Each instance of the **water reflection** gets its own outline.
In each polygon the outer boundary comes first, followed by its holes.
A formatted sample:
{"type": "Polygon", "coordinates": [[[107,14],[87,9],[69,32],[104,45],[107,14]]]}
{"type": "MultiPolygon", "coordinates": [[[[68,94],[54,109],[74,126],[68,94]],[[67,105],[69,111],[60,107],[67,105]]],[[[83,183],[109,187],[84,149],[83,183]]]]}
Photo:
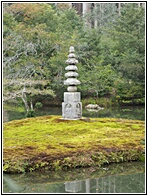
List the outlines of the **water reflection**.
{"type": "Polygon", "coordinates": [[[145,190],[144,183],[145,185],[144,178],[144,173],[139,173],[137,174],[132,174],[124,176],[125,175],[119,176],[110,176],[101,178],[91,179],[87,179],[79,181],[73,181],[65,183],[65,192],[74,193],[144,193],[144,188],[145,190]]]}
{"type": "MultiPolygon", "coordinates": [[[[122,107],[109,107],[105,108],[102,110],[91,111],[91,112],[86,110],[84,107],[83,111],[83,115],[84,117],[95,118],[102,118],[106,117],[111,118],[121,118],[137,120],[145,120],[145,107],[143,106],[126,106],[122,107]]],[[[62,108],[60,107],[45,107],[40,110],[37,110],[36,112],[36,116],[53,115],[61,115],[62,108]]],[[[17,119],[20,119],[25,118],[25,112],[9,111],[4,111],[3,114],[3,121],[5,122],[17,119]]]]}
{"type": "Polygon", "coordinates": [[[66,182],[64,183],[65,185],[65,192],[74,193],[80,192],[82,189],[82,181],[75,180],[75,181],[66,182]]]}
{"type": "Polygon", "coordinates": [[[3,187],[3,192],[6,193],[145,193],[145,182],[144,163],[127,163],[119,164],[108,166],[108,170],[101,168],[91,173],[91,169],[79,169],[74,171],[70,171],[54,172],[48,172],[44,173],[40,172],[12,175],[4,174],[3,179],[4,180],[3,187]]]}
{"type": "Polygon", "coordinates": [[[92,179],[78,180],[70,181],[66,182],[50,183],[47,179],[47,181],[43,183],[27,184],[23,186],[18,182],[18,184],[13,180],[9,176],[9,181],[4,180],[4,192],[7,193],[144,193],[145,191],[145,180],[144,173],[138,173],[136,174],[125,175],[117,176],[110,176],[99,178],[92,179]]]}
{"type": "Polygon", "coordinates": [[[118,107],[108,107],[103,109],[105,110],[94,111],[90,112],[85,109],[83,109],[83,116],[88,117],[102,118],[106,117],[113,118],[122,118],[136,120],[145,120],[145,110],[144,106],[122,106],[118,107]]]}

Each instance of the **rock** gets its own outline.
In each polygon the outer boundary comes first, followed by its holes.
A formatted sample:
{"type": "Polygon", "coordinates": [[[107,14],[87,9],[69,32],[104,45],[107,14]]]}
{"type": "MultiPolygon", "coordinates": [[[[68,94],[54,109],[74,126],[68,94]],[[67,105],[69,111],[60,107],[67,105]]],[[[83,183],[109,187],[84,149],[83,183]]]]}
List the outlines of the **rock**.
{"type": "Polygon", "coordinates": [[[98,107],[98,110],[103,110],[105,108],[101,107],[98,107]]]}
{"type": "Polygon", "coordinates": [[[89,109],[98,109],[99,106],[96,104],[89,104],[84,108],[89,109]]]}
{"type": "Polygon", "coordinates": [[[97,110],[101,110],[105,108],[101,108],[99,105],[95,104],[88,104],[85,108],[89,110],[91,109],[95,110],[93,109],[97,110]]]}

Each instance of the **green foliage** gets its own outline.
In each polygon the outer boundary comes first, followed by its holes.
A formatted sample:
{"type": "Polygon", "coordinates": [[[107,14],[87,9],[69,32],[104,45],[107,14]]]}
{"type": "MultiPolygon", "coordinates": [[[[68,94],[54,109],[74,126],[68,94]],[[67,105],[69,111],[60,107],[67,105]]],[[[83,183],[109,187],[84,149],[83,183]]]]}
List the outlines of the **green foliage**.
{"type": "Polygon", "coordinates": [[[34,110],[31,110],[27,111],[26,117],[35,117],[35,111],[34,110]]]}
{"type": "Polygon", "coordinates": [[[17,22],[25,24],[25,26],[29,26],[34,27],[38,24],[46,24],[48,30],[53,31],[55,30],[55,24],[57,23],[56,16],[56,15],[52,8],[49,4],[41,3],[16,3],[6,8],[6,11],[12,13],[14,17],[17,22]]]}
{"type": "MultiPolygon", "coordinates": [[[[33,97],[40,94],[46,94],[54,96],[54,94],[49,85],[50,81],[49,82],[50,71],[47,67],[47,59],[53,54],[54,50],[53,34],[52,31],[55,29],[49,29],[48,26],[52,28],[55,19],[54,12],[49,5],[41,4],[29,4],[27,3],[23,4],[17,3],[19,4],[13,4],[6,8],[4,15],[4,22],[5,26],[11,30],[11,33],[7,34],[7,36],[4,36],[4,67],[3,71],[4,75],[4,91],[5,99],[3,100],[12,99],[17,97],[21,97],[25,105],[27,111],[33,110],[33,97]],[[14,23],[13,28],[9,25],[7,17],[9,16],[9,18],[13,16],[14,23]],[[31,108],[29,108],[28,102],[30,102],[31,108]],[[52,34],[48,34],[50,30],[52,34]],[[50,20],[53,16],[54,19],[50,20]],[[49,21],[46,21],[48,17],[49,21]],[[45,79],[48,78],[48,81],[45,79]],[[7,13],[10,12],[10,14],[7,13]]],[[[29,112],[26,116],[33,116],[34,114],[29,112]]]]}
{"type": "Polygon", "coordinates": [[[115,48],[118,52],[119,57],[115,64],[117,70],[121,72],[124,75],[122,76],[131,79],[132,76],[133,81],[141,80],[144,76],[145,52],[145,21],[144,17],[145,15],[144,11],[145,12],[143,7],[136,7],[135,4],[127,4],[123,6],[121,15],[117,20],[114,29],[111,33],[112,36],[116,43],[115,48]]]}
{"type": "Polygon", "coordinates": [[[80,63],[88,69],[92,69],[95,65],[97,62],[97,64],[100,63],[101,65],[102,61],[101,57],[100,39],[101,37],[99,29],[91,29],[93,30],[88,30],[81,35],[80,43],[76,46],[78,55],[78,59],[80,63]]]}
{"type": "Polygon", "coordinates": [[[116,23],[115,22],[118,17],[118,10],[115,4],[116,3],[97,3],[95,7],[94,7],[91,15],[92,23],[95,23],[95,20],[97,20],[97,26],[103,28],[101,27],[109,26],[111,29],[112,25],[112,24],[116,23]]]}
{"type": "MultiPolygon", "coordinates": [[[[96,12],[100,14],[100,18],[102,18],[98,21],[98,28],[92,29],[85,34],[82,40],[82,44],[79,46],[80,50],[79,62],[81,63],[80,72],[80,81],[82,81],[81,90],[83,93],[83,95],[93,96],[92,92],[98,93],[97,97],[98,96],[103,96],[108,94],[112,95],[115,101],[117,96],[122,102],[126,100],[130,100],[134,105],[138,99],[143,99],[145,92],[145,61],[144,63],[145,53],[144,49],[145,47],[145,27],[144,12],[144,8],[131,3],[132,4],[124,4],[121,8],[121,14],[117,16],[116,10],[114,10],[114,17],[112,17],[112,21],[104,20],[102,13],[106,10],[108,13],[107,18],[110,15],[109,10],[105,4],[100,7],[95,8],[94,13],[96,12]],[[110,65],[112,69],[112,72],[108,73],[107,72],[106,66],[110,65]],[[104,70],[105,74],[101,71],[99,72],[101,65],[104,70]],[[103,19],[102,26],[99,22],[103,19]]],[[[113,9],[112,12],[113,15],[113,9]]]]}
{"type": "Polygon", "coordinates": [[[13,17],[12,14],[6,12],[5,14],[4,12],[3,19],[3,36],[5,37],[11,34],[11,32],[17,23],[13,17]]]}
{"type": "Polygon", "coordinates": [[[110,65],[104,66],[102,66],[96,65],[92,70],[86,71],[86,69],[79,70],[81,71],[80,80],[82,83],[80,88],[85,92],[86,90],[86,93],[90,93],[91,94],[95,93],[97,98],[101,96],[112,94],[114,90],[114,83],[118,77],[116,73],[112,68],[110,65]]]}
{"type": "Polygon", "coordinates": [[[40,102],[36,102],[35,107],[39,109],[43,107],[43,104],[40,102]]]}
{"type": "Polygon", "coordinates": [[[144,87],[138,83],[134,83],[130,81],[125,81],[117,80],[115,84],[116,84],[116,86],[115,93],[119,102],[123,102],[124,104],[124,101],[130,100],[133,102],[130,102],[135,104],[137,103],[135,102],[140,103],[139,99],[143,100],[140,98],[142,98],[145,92],[144,91],[144,87]]]}
{"type": "Polygon", "coordinates": [[[140,161],[144,162],[145,164],[145,155],[143,155],[140,157],[140,161]]]}
{"type": "Polygon", "coordinates": [[[138,100],[144,100],[145,88],[145,19],[144,7],[138,7],[136,3],[130,3],[122,4],[119,15],[118,11],[114,3],[97,3],[95,8],[92,8],[92,12],[86,14],[86,17],[80,17],[74,9],[65,4],[61,3],[56,6],[51,3],[13,3],[9,6],[6,6],[3,16],[3,65],[4,87],[4,93],[7,98],[14,98],[18,92],[22,91],[22,86],[17,85],[20,81],[25,82],[26,95],[27,99],[26,102],[35,103],[35,99],[39,95],[55,95],[61,100],[65,88],[63,84],[67,57],[69,48],[71,45],[75,47],[77,58],[79,62],[78,67],[78,71],[80,76],[81,86],[77,88],[82,91],[82,97],[98,97],[111,96],[113,100],[121,102],[130,101],[137,104],[138,100]],[[92,21],[92,26],[97,22],[94,29],[85,25],[86,19],[92,21]],[[15,82],[10,83],[11,80],[15,82]]]}

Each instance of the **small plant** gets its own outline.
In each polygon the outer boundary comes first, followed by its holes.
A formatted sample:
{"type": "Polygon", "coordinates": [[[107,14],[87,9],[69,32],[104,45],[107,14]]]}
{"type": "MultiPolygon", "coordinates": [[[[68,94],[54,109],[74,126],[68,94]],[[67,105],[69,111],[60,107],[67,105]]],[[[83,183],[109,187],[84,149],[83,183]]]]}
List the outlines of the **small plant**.
{"type": "Polygon", "coordinates": [[[35,106],[38,110],[39,109],[43,107],[43,104],[40,102],[36,102],[35,106]]]}
{"type": "Polygon", "coordinates": [[[145,145],[145,138],[143,138],[140,143],[144,145],[145,145]]]}
{"type": "Polygon", "coordinates": [[[140,156],[142,157],[139,158],[140,161],[145,162],[145,155],[144,154],[140,156]]]}
{"type": "Polygon", "coordinates": [[[54,168],[52,169],[56,171],[61,170],[60,162],[61,161],[58,160],[54,161],[52,167],[54,168]]]}
{"type": "Polygon", "coordinates": [[[35,111],[33,110],[29,110],[26,115],[26,117],[35,117],[35,111]]]}
{"type": "Polygon", "coordinates": [[[8,168],[11,167],[11,166],[9,161],[6,161],[3,166],[3,170],[4,172],[10,169],[8,168]]]}

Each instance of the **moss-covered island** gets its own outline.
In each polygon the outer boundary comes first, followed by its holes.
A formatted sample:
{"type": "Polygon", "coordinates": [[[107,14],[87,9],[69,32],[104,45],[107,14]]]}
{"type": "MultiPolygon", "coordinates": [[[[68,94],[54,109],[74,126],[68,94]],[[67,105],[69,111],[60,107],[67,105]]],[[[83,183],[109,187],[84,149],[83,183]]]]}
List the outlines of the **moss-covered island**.
{"type": "Polygon", "coordinates": [[[80,167],[99,166],[99,167],[105,164],[139,160],[143,156],[144,150],[143,140],[145,135],[145,126],[144,121],[107,118],[90,118],[92,119],[83,118],[80,120],[64,120],[59,116],[43,116],[41,117],[29,118],[21,120],[15,120],[10,122],[4,123],[3,132],[3,155],[4,163],[3,169],[5,172],[18,173],[27,171],[42,170],[42,169],[49,170],[56,170],[80,167]]]}

